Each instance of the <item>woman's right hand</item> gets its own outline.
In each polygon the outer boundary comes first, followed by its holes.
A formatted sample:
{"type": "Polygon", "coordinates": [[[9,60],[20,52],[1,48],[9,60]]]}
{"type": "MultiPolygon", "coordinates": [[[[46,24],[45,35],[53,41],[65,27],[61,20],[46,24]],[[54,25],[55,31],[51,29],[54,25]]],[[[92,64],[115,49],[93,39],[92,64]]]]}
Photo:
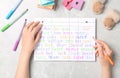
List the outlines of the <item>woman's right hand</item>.
{"type": "Polygon", "coordinates": [[[110,66],[110,64],[106,57],[106,55],[112,56],[113,51],[111,49],[105,42],[101,40],[96,40],[95,38],[96,46],[93,47],[96,49],[96,54],[95,52],[96,56],[99,56],[99,58],[101,65],[103,68],[106,67],[110,66]]]}

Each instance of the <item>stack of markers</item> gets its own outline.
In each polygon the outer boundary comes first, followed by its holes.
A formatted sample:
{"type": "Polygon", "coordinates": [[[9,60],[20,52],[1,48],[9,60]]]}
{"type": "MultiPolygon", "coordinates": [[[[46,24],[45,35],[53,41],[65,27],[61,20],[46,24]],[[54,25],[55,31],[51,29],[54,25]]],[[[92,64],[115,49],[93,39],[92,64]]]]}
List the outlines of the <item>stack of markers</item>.
{"type": "MultiPolygon", "coordinates": [[[[25,9],[18,17],[15,18],[17,19],[15,19],[9,23],[4,26],[1,30],[3,33],[5,31],[10,27],[23,16],[28,10],[29,9],[25,9]]],[[[16,4],[10,11],[6,17],[7,20],[10,19],[10,18],[15,12],[19,6],[22,2],[24,0],[18,0],[18,2],[16,4]]]]}
{"type": "Polygon", "coordinates": [[[56,0],[39,0],[38,7],[39,8],[41,8],[53,10],[56,8],[56,0]]]}
{"type": "MultiPolygon", "coordinates": [[[[1,30],[1,32],[4,32],[9,28],[16,22],[24,15],[27,13],[28,9],[26,9],[22,12],[21,13],[21,14],[15,18],[15,19],[4,26],[1,30]]],[[[18,0],[18,1],[15,6],[11,9],[9,13],[7,14],[6,19],[9,20],[15,12],[22,2],[24,0],[18,0]]],[[[15,43],[14,48],[13,46],[13,51],[16,51],[20,41],[22,34],[23,29],[26,24],[27,20],[26,18],[21,32],[18,38],[15,43]]]]}

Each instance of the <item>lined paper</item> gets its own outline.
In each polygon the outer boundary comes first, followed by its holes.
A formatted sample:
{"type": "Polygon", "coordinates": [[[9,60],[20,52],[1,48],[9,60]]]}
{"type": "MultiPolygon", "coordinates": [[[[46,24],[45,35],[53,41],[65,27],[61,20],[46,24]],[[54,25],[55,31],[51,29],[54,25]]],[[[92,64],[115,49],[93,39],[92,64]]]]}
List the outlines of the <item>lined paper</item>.
{"type": "Polygon", "coordinates": [[[95,61],[95,52],[93,47],[95,44],[93,37],[95,37],[95,35],[96,27],[95,29],[96,22],[95,18],[36,18],[35,21],[43,21],[42,36],[40,40],[40,41],[36,47],[34,54],[34,59],[37,61],[95,61]]]}

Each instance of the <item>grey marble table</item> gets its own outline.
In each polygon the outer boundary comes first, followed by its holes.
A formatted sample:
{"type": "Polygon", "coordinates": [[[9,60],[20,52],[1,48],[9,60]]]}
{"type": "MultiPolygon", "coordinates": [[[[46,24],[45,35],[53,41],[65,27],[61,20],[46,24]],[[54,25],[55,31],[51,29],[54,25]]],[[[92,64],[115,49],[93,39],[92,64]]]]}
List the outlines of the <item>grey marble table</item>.
{"type": "MultiPolygon", "coordinates": [[[[29,12],[18,21],[10,28],[5,32],[4,33],[0,32],[0,78],[14,78],[16,69],[18,62],[19,53],[20,53],[21,46],[19,46],[17,52],[13,52],[12,49],[16,39],[17,39],[18,36],[22,25],[25,18],[26,18],[30,21],[37,17],[65,17],[74,18],[72,17],[85,18],[92,17],[97,18],[97,38],[100,39],[104,40],[106,42],[110,45],[114,52],[114,55],[115,65],[112,70],[112,72],[113,78],[119,78],[120,76],[120,33],[120,23],[116,25],[113,29],[114,30],[108,30],[104,28],[102,21],[106,13],[111,9],[116,9],[120,11],[119,4],[120,6],[120,0],[108,0],[104,13],[100,15],[95,15],[92,11],[91,6],[92,0],[85,0],[85,4],[82,11],[80,11],[73,9],[70,11],[66,10],[62,5],[62,0],[58,0],[58,5],[56,11],[53,11],[41,9],[36,8],[37,4],[37,0],[24,0],[13,16],[12,16],[10,20],[5,20],[5,17],[10,9],[12,8],[13,4],[15,4],[16,0],[1,0],[0,3],[0,29],[8,22],[12,20],[21,12],[26,8],[30,9],[29,10],[29,12]]],[[[98,60],[95,62],[35,62],[32,58],[31,65],[31,74],[32,78],[100,78],[101,76],[101,68],[98,60]]]]}

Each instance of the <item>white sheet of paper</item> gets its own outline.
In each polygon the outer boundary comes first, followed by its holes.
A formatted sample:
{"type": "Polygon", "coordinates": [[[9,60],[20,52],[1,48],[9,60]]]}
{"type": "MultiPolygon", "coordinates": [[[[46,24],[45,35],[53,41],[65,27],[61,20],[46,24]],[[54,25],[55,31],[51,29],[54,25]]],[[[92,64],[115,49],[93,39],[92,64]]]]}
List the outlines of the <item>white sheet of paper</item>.
{"type": "Polygon", "coordinates": [[[95,52],[93,47],[95,44],[93,37],[95,37],[96,25],[96,19],[94,18],[37,18],[34,20],[39,21],[43,21],[42,35],[41,39],[36,48],[34,54],[34,60],[39,61],[95,61],[95,52]]]}

